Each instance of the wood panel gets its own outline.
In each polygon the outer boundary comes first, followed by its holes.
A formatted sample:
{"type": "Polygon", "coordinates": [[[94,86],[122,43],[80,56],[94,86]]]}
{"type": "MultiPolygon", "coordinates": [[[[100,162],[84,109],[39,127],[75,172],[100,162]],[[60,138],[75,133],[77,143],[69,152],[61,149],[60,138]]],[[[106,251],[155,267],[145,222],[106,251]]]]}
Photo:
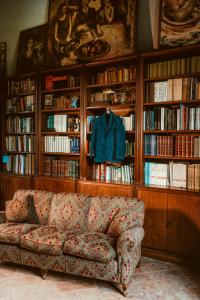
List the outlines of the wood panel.
{"type": "Polygon", "coordinates": [[[73,180],[68,180],[57,178],[44,177],[40,176],[36,176],[34,179],[34,189],[50,191],[57,193],[60,192],[66,192],[64,193],[73,192],[77,192],[77,181],[73,180]]]}
{"type": "Polygon", "coordinates": [[[200,260],[199,253],[200,245],[200,195],[195,195],[173,194],[172,193],[168,195],[168,251],[184,255],[192,260],[196,259],[200,260]]]}
{"type": "Polygon", "coordinates": [[[0,173],[0,209],[4,209],[5,207],[5,201],[10,200],[12,199],[15,192],[19,189],[32,189],[33,187],[33,180],[32,176],[27,176],[13,175],[0,173]]]}
{"type": "Polygon", "coordinates": [[[78,187],[78,191],[81,193],[88,194],[95,196],[99,195],[110,196],[118,196],[131,197],[135,196],[135,194],[133,186],[125,185],[109,184],[97,182],[89,181],[79,181],[78,187]]]}
{"type": "Polygon", "coordinates": [[[145,247],[155,249],[163,250],[167,250],[167,193],[158,191],[143,189],[138,189],[138,198],[143,200],[145,204],[145,217],[144,224],[145,236],[142,244],[144,248],[145,247]]]}

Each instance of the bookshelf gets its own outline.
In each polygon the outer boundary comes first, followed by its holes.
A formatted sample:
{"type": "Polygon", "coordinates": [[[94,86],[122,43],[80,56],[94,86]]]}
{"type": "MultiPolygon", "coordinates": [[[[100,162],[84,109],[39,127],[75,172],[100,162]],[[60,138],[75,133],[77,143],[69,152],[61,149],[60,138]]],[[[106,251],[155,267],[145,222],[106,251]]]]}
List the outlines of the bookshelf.
{"type": "Polygon", "coordinates": [[[30,74],[26,76],[8,78],[7,84],[7,94],[4,99],[4,103],[3,107],[4,111],[3,116],[3,142],[2,151],[3,155],[2,159],[3,169],[5,173],[13,173],[19,175],[26,175],[31,176],[37,173],[37,143],[38,139],[37,134],[37,97],[38,93],[37,86],[37,82],[35,74],[30,74]]]}
{"type": "Polygon", "coordinates": [[[9,200],[17,188],[30,188],[58,192],[78,192],[91,195],[136,197],[145,200],[145,236],[143,244],[143,255],[177,262],[196,261],[199,256],[200,238],[200,188],[199,184],[200,168],[200,114],[200,91],[199,46],[189,46],[182,48],[159,50],[138,55],[91,63],[55,69],[44,70],[37,74],[8,78],[10,91],[11,82],[29,79],[35,79],[36,89],[33,93],[15,92],[3,97],[2,128],[2,155],[13,156],[30,154],[35,156],[35,166],[34,173],[23,175],[12,171],[0,173],[0,192],[2,200],[9,200]],[[102,164],[95,163],[89,152],[93,123],[96,118],[106,113],[107,109],[122,118],[126,128],[126,154],[124,162],[119,164],[111,164],[107,162],[102,164]],[[34,127],[29,124],[30,132],[20,132],[14,124],[23,124],[23,120],[32,119],[34,127]],[[181,184],[176,185],[177,175],[185,175],[181,184]],[[24,109],[30,101],[27,97],[33,95],[34,103],[27,106],[31,109],[24,109]],[[149,181],[148,175],[153,168],[154,175],[154,181],[149,181]],[[25,145],[34,146],[26,149],[21,146],[25,139],[25,145]],[[162,180],[156,176],[162,171],[164,175],[162,180]],[[8,185],[12,181],[12,186],[8,185]]]}
{"type": "Polygon", "coordinates": [[[137,57],[130,57],[119,60],[100,63],[93,63],[86,65],[87,73],[85,85],[86,94],[85,101],[85,119],[86,123],[85,130],[85,170],[86,168],[85,177],[86,181],[98,183],[114,185],[113,184],[132,187],[134,180],[135,136],[135,129],[136,117],[135,113],[136,95],[136,83],[137,61],[137,57]],[[91,145],[92,128],[96,118],[105,114],[109,115],[110,111],[122,118],[126,134],[126,152],[124,162],[113,164],[109,162],[101,163],[95,163],[93,158],[90,153],[91,145]]]}
{"type": "Polygon", "coordinates": [[[55,70],[44,71],[41,76],[40,109],[40,125],[39,130],[40,140],[39,155],[40,159],[39,168],[39,176],[75,180],[79,179],[80,173],[80,114],[81,100],[80,77],[80,68],[77,66],[69,69],[55,70]]]}

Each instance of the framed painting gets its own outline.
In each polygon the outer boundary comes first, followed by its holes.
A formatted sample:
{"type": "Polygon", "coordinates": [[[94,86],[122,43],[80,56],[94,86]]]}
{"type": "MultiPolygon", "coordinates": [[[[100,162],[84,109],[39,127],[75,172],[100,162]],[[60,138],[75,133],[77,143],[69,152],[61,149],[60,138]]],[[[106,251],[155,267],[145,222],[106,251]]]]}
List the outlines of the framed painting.
{"type": "Polygon", "coordinates": [[[84,63],[108,59],[130,55],[134,53],[135,47],[135,29],[136,7],[136,0],[72,0],[65,1],[61,0],[50,0],[49,5],[48,37],[47,54],[47,67],[64,66],[79,63],[84,63]]]}
{"type": "Polygon", "coordinates": [[[47,32],[47,25],[42,25],[36,27],[25,30],[20,32],[18,51],[17,61],[16,68],[16,74],[21,74],[35,72],[44,68],[44,59],[46,42],[47,32]]]}
{"type": "Polygon", "coordinates": [[[160,0],[160,26],[159,35],[160,47],[170,47],[185,46],[200,43],[200,0],[160,0]]]}

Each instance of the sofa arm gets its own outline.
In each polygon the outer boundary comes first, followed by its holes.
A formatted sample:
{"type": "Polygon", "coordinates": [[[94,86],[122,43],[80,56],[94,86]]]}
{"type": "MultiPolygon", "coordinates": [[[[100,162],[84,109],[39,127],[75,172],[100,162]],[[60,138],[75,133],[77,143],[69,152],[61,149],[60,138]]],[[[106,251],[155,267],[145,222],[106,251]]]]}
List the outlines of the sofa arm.
{"type": "Polygon", "coordinates": [[[0,211],[0,224],[7,222],[6,221],[6,212],[4,211],[0,211]]]}
{"type": "Polygon", "coordinates": [[[129,281],[140,259],[141,255],[141,242],[144,236],[144,231],[142,227],[134,227],[134,228],[127,230],[120,234],[117,240],[117,246],[118,268],[121,279],[121,283],[124,284],[128,284],[129,281]]]}

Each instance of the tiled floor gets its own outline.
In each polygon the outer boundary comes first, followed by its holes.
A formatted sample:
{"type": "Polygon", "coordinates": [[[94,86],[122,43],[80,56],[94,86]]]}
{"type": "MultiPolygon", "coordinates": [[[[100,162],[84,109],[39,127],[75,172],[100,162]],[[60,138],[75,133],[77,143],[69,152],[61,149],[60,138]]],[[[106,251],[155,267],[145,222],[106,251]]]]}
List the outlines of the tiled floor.
{"type": "MultiPolygon", "coordinates": [[[[126,300],[112,285],[106,282],[90,279],[82,278],[74,276],[50,272],[46,280],[42,280],[39,275],[39,271],[35,269],[17,266],[10,264],[0,264],[0,299],[7,300],[126,300]]],[[[196,300],[200,300],[200,275],[196,274],[188,269],[180,266],[143,257],[140,266],[137,270],[132,279],[129,288],[129,299],[136,300],[196,300]]]]}

